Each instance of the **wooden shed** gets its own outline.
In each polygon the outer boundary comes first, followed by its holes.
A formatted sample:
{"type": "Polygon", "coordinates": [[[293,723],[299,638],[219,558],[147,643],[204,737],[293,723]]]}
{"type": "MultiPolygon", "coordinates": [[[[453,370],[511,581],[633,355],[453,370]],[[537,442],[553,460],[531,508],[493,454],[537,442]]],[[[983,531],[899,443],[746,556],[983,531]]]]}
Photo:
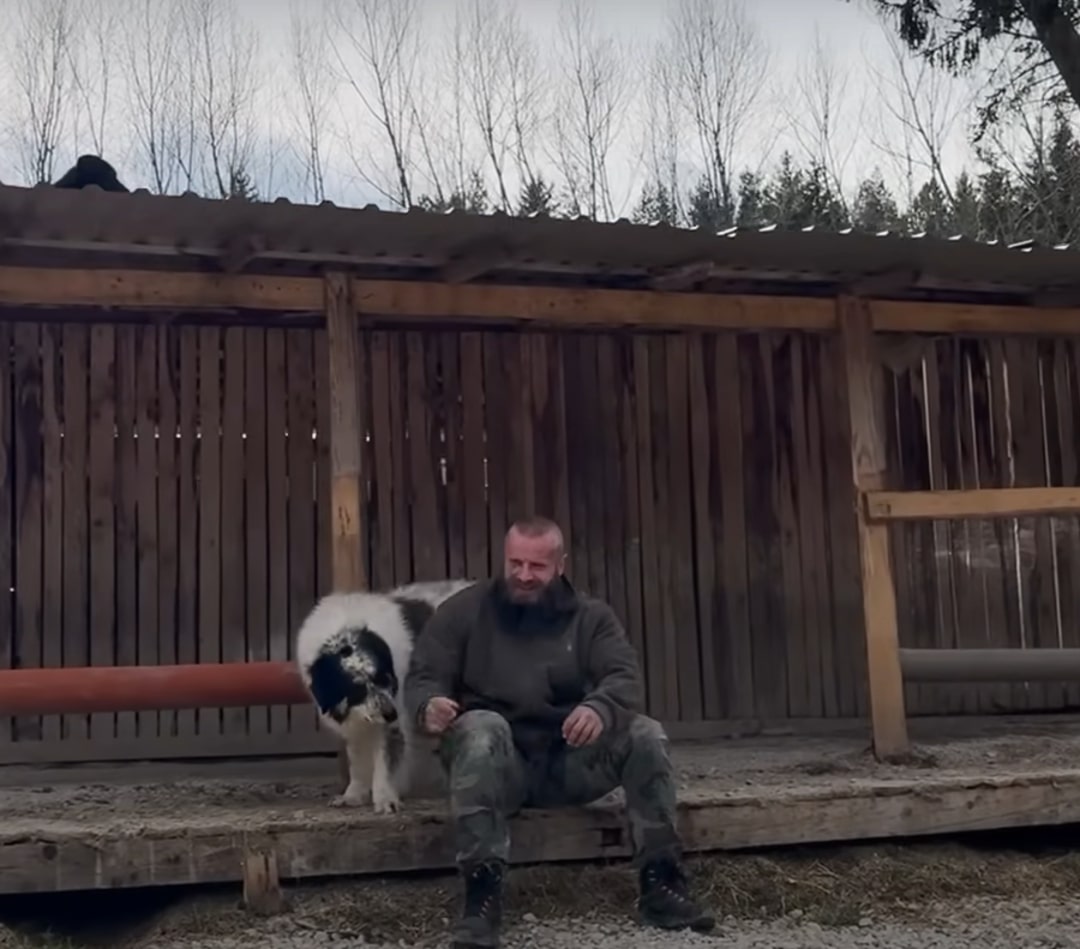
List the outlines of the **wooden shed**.
{"type": "MultiPolygon", "coordinates": [[[[1066,709],[1078,705],[1080,685],[1045,681],[902,685],[902,648],[1080,648],[1080,526],[1074,513],[1080,506],[1080,256],[1071,250],[847,233],[694,231],[619,223],[377,210],[0,186],[0,669],[289,660],[294,628],[319,595],[334,587],[485,574],[500,567],[500,540],[510,518],[535,511],[555,516],[567,531],[573,583],[612,602],[639,651],[647,675],[648,709],[677,735],[707,737],[746,727],[872,720],[880,754],[905,749],[905,716],[1066,709]]],[[[284,754],[333,748],[307,705],[21,716],[0,725],[0,763],[284,754]]]]}

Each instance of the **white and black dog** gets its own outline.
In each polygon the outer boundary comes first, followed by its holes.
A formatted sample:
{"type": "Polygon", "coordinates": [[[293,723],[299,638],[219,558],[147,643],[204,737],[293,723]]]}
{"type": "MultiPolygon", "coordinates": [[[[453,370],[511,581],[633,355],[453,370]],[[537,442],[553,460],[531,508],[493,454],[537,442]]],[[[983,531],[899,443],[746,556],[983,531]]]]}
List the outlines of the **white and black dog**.
{"type": "Polygon", "coordinates": [[[318,601],[297,632],[295,655],[301,676],[319,712],[321,721],[345,741],[350,778],[345,792],[331,801],[334,806],[358,806],[373,802],[375,813],[398,812],[411,761],[414,727],[404,709],[402,691],[416,637],[440,603],[475,582],[463,579],[412,583],[384,592],[331,593],[318,601]]]}

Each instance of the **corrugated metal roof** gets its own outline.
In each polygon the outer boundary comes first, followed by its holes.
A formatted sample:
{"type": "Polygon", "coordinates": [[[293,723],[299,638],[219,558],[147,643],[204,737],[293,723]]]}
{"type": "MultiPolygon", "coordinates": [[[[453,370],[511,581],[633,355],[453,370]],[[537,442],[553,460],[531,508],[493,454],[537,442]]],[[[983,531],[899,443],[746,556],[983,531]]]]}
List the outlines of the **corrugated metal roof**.
{"type": "Polygon", "coordinates": [[[282,198],[272,202],[222,201],[192,195],[161,196],[142,191],[125,194],[105,193],[96,188],[77,190],[0,186],[0,246],[6,261],[32,254],[72,266],[114,266],[116,256],[172,258],[174,266],[216,258],[214,266],[258,272],[338,265],[406,276],[533,278],[563,282],[572,279],[605,286],[644,286],[665,275],[671,289],[704,280],[699,289],[719,288],[727,283],[834,286],[874,275],[899,275],[885,282],[889,296],[929,290],[963,294],[1026,295],[1049,289],[1080,289],[1080,254],[1068,247],[989,244],[968,239],[839,232],[734,229],[717,234],[698,229],[536,217],[407,211],[294,204],[282,198]]]}

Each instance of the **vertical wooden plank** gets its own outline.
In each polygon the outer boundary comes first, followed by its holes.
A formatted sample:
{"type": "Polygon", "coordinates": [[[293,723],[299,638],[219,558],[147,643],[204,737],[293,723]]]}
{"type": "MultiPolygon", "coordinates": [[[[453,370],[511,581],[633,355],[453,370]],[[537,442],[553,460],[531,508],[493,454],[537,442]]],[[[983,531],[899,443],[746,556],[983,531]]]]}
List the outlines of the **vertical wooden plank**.
{"type": "MultiPolygon", "coordinates": [[[[673,702],[669,690],[669,669],[666,663],[666,642],[663,607],[659,585],[656,581],[665,567],[658,544],[658,532],[664,529],[664,521],[656,515],[656,488],[654,473],[654,452],[652,409],[653,388],[650,367],[650,339],[640,333],[633,337],[633,371],[636,405],[638,440],[637,468],[638,472],[644,621],[648,664],[646,678],[647,708],[652,717],[667,721],[678,714],[677,697],[673,702]]],[[[568,417],[573,402],[572,393],[567,390],[568,417]]],[[[568,464],[573,471],[574,457],[570,455],[568,464]]],[[[563,346],[564,357],[569,347],[563,346]]],[[[571,491],[571,506],[574,499],[571,491]]]]}
{"type": "MultiPolygon", "coordinates": [[[[247,635],[245,611],[246,593],[244,502],[245,356],[245,328],[232,324],[223,330],[223,399],[221,456],[221,662],[241,662],[247,659],[247,635]]],[[[228,708],[223,710],[223,733],[241,737],[247,733],[247,708],[228,708]]]]}
{"type": "MultiPolygon", "coordinates": [[[[289,630],[288,637],[289,659],[293,658],[292,649],[295,631],[316,602],[315,537],[316,514],[314,472],[315,456],[313,436],[314,420],[313,331],[309,329],[291,329],[287,333],[288,405],[288,550],[289,630]]],[[[292,706],[290,712],[290,731],[295,734],[315,731],[316,724],[315,712],[308,704],[292,706]]]]}
{"type": "MultiPolygon", "coordinates": [[[[247,645],[249,662],[269,661],[269,594],[268,573],[269,551],[269,516],[268,512],[269,464],[267,431],[271,408],[280,409],[267,403],[266,329],[251,326],[245,332],[245,489],[246,599],[247,645]]],[[[253,736],[269,734],[271,726],[269,709],[251,708],[249,716],[249,727],[253,736]]]]}
{"type": "MultiPolygon", "coordinates": [[[[500,573],[503,560],[503,543],[510,521],[508,509],[507,486],[509,475],[509,462],[508,458],[509,432],[507,396],[508,385],[505,367],[502,363],[498,332],[487,331],[483,333],[485,435],[486,441],[488,520],[488,541],[492,571],[500,573]]],[[[570,574],[576,573],[571,559],[570,574]]]]}
{"type": "MultiPolygon", "coordinates": [[[[135,433],[137,408],[136,325],[123,323],[115,328],[116,352],[116,423],[117,427],[115,495],[116,593],[116,632],[113,650],[115,663],[125,665],[137,665],[139,624],[138,600],[137,504],[139,488],[135,433]]],[[[119,739],[134,739],[137,735],[137,718],[135,712],[121,712],[116,717],[116,734],[119,739]]],[[[189,587],[190,599],[180,601],[181,610],[194,608],[195,586],[193,582],[189,587]]],[[[194,507],[181,510],[181,516],[194,517],[194,507]]],[[[195,625],[191,623],[191,638],[195,636],[195,625]]],[[[191,378],[192,393],[195,382],[194,372],[191,378]]],[[[193,436],[188,445],[195,445],[193,436]]],[[[194,570],[194,551],[191,564],[194,570]]]]}
{"type": "Polygon", "coordinates": [[[738,336],[733,333],[721,333],[716,337],[714,370],[706,377],[711,386],[710,408],[714,423],[711,427],[711,454],[716,460],[710,484],[714,508],[720,519],[718,530],[721,558],[722,614],[718,619],[723,631],[720,650],[723,692],[727,715],[738,718],[751,718],[756,711],[750,617],[744,472],[743,407],[740,381],[738,336]]]}
{"type": "MultiPolygon", "coordinates": [[[[556,332],[537,332],[530,335],[531,342],[530,361],[534,444],[533,455],[536,468],[535,501],[537,510],[555,520],[561,527],[568,550],[572,542],[567,461],[566,407],[564,393],[563,365],[560,353],[559,336],[556,332]]],[[[625,371],[625,353],[620,349],[620,370],[625,371]]],[[[621,383],[624,389],[628,381],[624,374],[621,383]]],[[[637,501],[635,493],[633,505],[636,511],[637,501]]]]}
{"type": "MultiPolygon", "coordinates": [[[[136,459],[138,486],[137,493],[138,627],[138,661],[140,665],[155,665],[159,662],[157,629],[158,609],[158,562],[157,453],[156,424],[158,409],[157,376],[157,344],[156,327],[142,323],[136,330],[136,459]]],[[[140,737],[152,737],[158,735],[159,715],[155,712],[140,712],[137,716],[137,729],[140,737]]]]}
{"type": "MultiPolygon", "coordinates": [[[[1070,343],[1060,338],[1052,342],[1052,366],[1053,384],[1047,396],[1048,405],[1053,405],[1053,438],[1056,448],[1055,483],[1064,486],[1080,485],[1080,454],[1077,447],[1080,436],[1077,426],[1080,393],[1069,353],[1070,343]]],[[[1080,519],[1076,515],[1057,519],[1053,523],[1058,575],[1061,593],[1060,606],[1062,644],[1064,648],[1080,648],[1080,626],[1068,618],[1080,616],[1080,519]]],[[[1080,685],[1073,683],[1066,687],[1066,702],[1069,707],[1080,705],[1080,685]]]]}
{"type": "MultiPolygon", "coordinates": [[[[158,573],[158,661],[163,664],[176,664],[178,660],[178,601],[180,570],[180,551],[178,439],[180,400],[180,359],[178,330],[164,323],[158,327],[158,441],[158,496],[157,519],[158,573]]],[[[164,739],[177,735],[177,711],[159,712],[159,733],[164,739]]]]}
{"type": "Polygon", "coordinates": [[[747,560],[752,648],[753,680],[757,715],[772,720],[787,718],[788,713],[788,650],[780,585],[777,581],[783,574],[774,484],[777,466],[773,428],[776,411],[772,376],[771,343],[762,333],[739,338],[739,365],[742,390],[745,504],[747,513],[747,560]]]}
{"type": "MultiPolygon", "coordinates": [[[[993,487],[1006,484],[1002,479],[995,441],[995,405],[992,390],[990,345],[980,340],[977,352],[969,364],[973,423],[978,486],[993,487]]],[[[1005,551],[1005,533],[1011,525],[1003,519],[994,519],[982,525],[980,557],[981,561],[981,585],[986,618],[985,641],[988,647],[1007,648],[1010,644],[1010,612],[1006,601],[1004,577],[1005,551]]],[[[1008,710],[1012,705],[1012,687],[1007,683],[991,685],[987,690],[991,708],[996,712],[1008,710]]]]}
{"type": "MultiPolygon", "coordinates": [[[[84,325],[69,323],[63,325],[64,421],[63,473],[64,477],[64,587],[63,658],[65,666],[87,666],[89,661],[88,614],[89,600],[89,540],[87,476],[89,447],[87,402],[89,377],[89,328],[84,325]]],[[[89,715],[65,716],[63,727],[67,738],[84,741],[88,736],[89,715]]],[[[53,591],[45,590],[46,596],[53,595],[53,591]]],[[[47,637],[52,631],[44,630],[47,637]]]]}
{"type": "Polygon", "coordinates": [[[507,504],[507,524],[519,518],[536,514],[536,467],[531,389],[531,369],[529,358],[531,331],[499,334],[499,346],[505,388],[499,400],[505,405],[507,468],[506,494],[507,504]]]}
{"type": "Polygon", "coordinates": [[[789,413],[786,426],[779,428],[784,434],[784,462],[780,468],[789,480],[782,497],[781,514],[785,536],[785,575],[791,570],[791,580],[785,582],[788,590],[787,612],[789,628],[801,651],[801,663],[793,662],[799,682],[793,693],[799,695],[805,715],[815,718],[824,716],[825,695],[822,644],[823,629],[819,625],[819,598],[822,586],[818,577],[820,549],[810,542],[810,526],[814,511],[820,511],[823,500],[819,491],[821,484],[807,449],[808,436],[815,407],[811,386],[815,366],[812,360],[816,339],[807,334],[788,334],[791,345],[791,385],[788,392],[789,413]]]}
{"type": "MultiPolygon", "coordinates": [[[[178,327],[174,331],[178,338],[178,434],[177,445],[178,467],[177,487],[178,535],[177,602],[177,641],[176,656],[179,663],[188,664],[198,662],[200,606],[199,593],[199,528],[201,517],[197,480],[201,464],[199,429],[199,399],[198,376],[200,361],[199,329],[195,327],[178,327]]],[[[178,736],[191,740],[197,733],[197,711],[183,710],[176,713],[176,730],[178,736]]]]}
{"type": "Polygon", "coordinates": [[[579,351],[579,358],[575,364],[577,386],[573,412],[576,424],[576,446],[573,457],[579,476],[579,490],[582,494],[585,514],[583,528],[588,566],[587,588],[592,595],[607,598],[609,586],[605,553],[605,532],[604,517],[607,468],[598,436],[602,425],[597,379],[599,334],[587,333],[574,340],[573,344],[579,351]]]}
{"type": "MultiPolygon", "coordinates": [[[[10,322],[0,321],[0,669],[11,668],[14,637],[15,614],[13,589],[15,581],[14,572],[15,539],[14,524],[14,505],[15,497],[13,441],[14,429],[14,371],[12,361],[12,326],[10,322]]],[[[0,745],[10,743],[12,736],[9,718],[0,718],[0,745]]]]}
{"type": "MultiPolygon", "coordinates": [[[[288,449],[287,429],[288,385],[286,334],[293,331],[275,328],[266,330],[266,386],[264,396],[266,427],[267,537],[267,560],[268,616],[267,629],[269,658],[273,661],[287,661],[290,655],[291,630],[289,612],[288,449]]],[[[279,706],[269,709],[270,730],[273,735],[284,737],[289,731],[290,709],[279,706]]]]}
{"type": "MultiPolygon", "coordinates": [[[[203,663],[221,662],[221,596],[222,574],[221,541],[221,433],[222,417],[221,394],[221,330],[214,326],[199,327],[199,621],[198,662],[203,663]]],[[[218,734],[221,730],[221,709],[200,709],[197,713],[199,738],[218,734]]]]}
{"type": "Polygon", "coordinates": [[[386,398],[389,405],[389,454],[390,464],[388,485],[394,486],[390,496],[392,514],[391,533],[393,549],[393,585],[407,583],[415,579],[410,521],[410,503],[412,487],[407,438],[407,381],[405,377],[405,347],[404,334],[398,330],[387,335],[387,364],[388,368],[386,398]]]}
{"type": "Polygon", "coordinates": [[[801,400],[801,343],[796,333],[771,333],[771,374],[774,410],[771,422],[775,468],[773,487],[781,570],[781,601],[778,615],[782,618],[788,667],[787,690],[789,714],[793,717],[813,716],[810,680],[812,676],[808,660],[807,625],[803,595],[798,536],[797,506],[800,487],[797,481],[799,471],[795,459],[794,429],[804,424],[805,409],[801,400]]]}
{"type": "Polygon", "coordinates": [[[699,629],[702,702],[703,717],[712,721],[722,718],[723,685],[717,642],[723,634],[714,527],[717,513],[712,507],[714,471],[712,430],[717,426],[709,397],[707,379],[710,372],[715,373],[713,349],[715,338],[713,334],[694,333],[688,340],[688,368],[692,502],[692,518],[694,542],[693,562],[695,577],[697,624],[699,629]]]}
{"type": "Polygon", "coordinates": [[[360,366],[357,322],[348,275],[335,272],[326,275],[324,283],[324,305],[326,320],[326,343],[329,362],[326,373],[329,380],[332,536],[332,588],[339,591],[360,590],[366,586],[366,570],[362,548],[361,500],[362,416],[360,404],[360,366]]]}
{"type": "Polygon", "coordinates": [[[622,466],[618,402],[620,381],[617,371],[617,338],[610,332],[597,337],[596,400],[598,407],[597,451],[594,456],[599,462],[593,469],[592,476],[600,484],[603,521],[603,550],[607,583],[606,593],[608,602],[629,634],[629,614],[626,566],[627,539],[624,515],[625,499],[624,470],[622,466]]]}
{"type": "Polygon", "coordinates": [[[569,519],[570,527],[568,570],[571,579],[581,590],[596,595],[601,595],[595,564],[590,560],[591,537],[589,519],[588,471],[584,462],[592,456],[595,445],[592,441],[593,433],[588,416],[589,394],[583,387],[583,378],[591,378],[595,371],[588,368],[584,338],[576,334],[573,338],[564,335],[560,340],[560,358],[562,362],[565,391],[565,426],[567,443],[569,519]]]}
{"type": "MultiPolygon", "coordinates": [[[[117,444],[115,434],[116,419],[115,396],[116,352],[114,327],[107,323],[95,323],[90,330],[89,434],[90,574],[90,664],[106,666],[113,664],[116,620],[116,562],[114,489],[117,444]]],[[[95,742],[112,739],[115,733],[115,715],[97,714],[90,717],[90,733],[95,742]]]]}
{"type": "Polygon", "coordinates": [[[488,501],[486,483],[486,438],[485,421],[484,338],[482,333],[469,331],[461,333],[460,348],[462,391],[462,449],[464,456],[464,495],[465,571],[469,578],[485,577],[501,563],[501,546],[493,550],[490,544],[488,501]]]}
{"type": "Polygon", "coordinates": [[[838,318],[844,349],[851,438],[852,481],[857,501],[856,516],[858,526],[874,752],[879,761],[907,753],[909,749],[899,650],[896,603],[887,524],[873,524],[866,520],[862,495],[867,491],[885,489],[885,468],[883,402],[869,306],[863,300],[842,296],[838,302],[838,318]]]}
{"type": "MultiPolygon", "coordinates": [[[[43,444],[41,338],[40,325],[35,323],[16,323],[13,330],[14,408],[15,415],[14,450],[16,559],[15,564],[15,610],[13,664],[14,668],[38,668],[42,662],[42,615],[43,592],[62,599],[63,591],[43,591],[43,444]]],[[[40,736],[40,716],[22,716],[15,719],[13,729],[15,740],[38,740],[40,736]]]]}
{"type": "MultiPolygon", "coordinates": [[[[316,589],[320,595],[333,587],[333,552],[332,475],[330,427],[331,403],[329,375],[327,371],[316,371],[315,376],[315,420],[317,436],[315,440],[316,550],[316,589]]],[[[368,489],[366,474],[359,479],[359,498],[361,525],[359,540],[365,587],[368,583],[370,556],[364,511],[368,489]]],[[[329,366],[328,336],[324,329],[316,329],[314,333],[315,365],[320,368],[329,366]]],[[[361,473],[366,473],[369,466],[364,456],[366,431],[365,420],[360,418],[361,473]]],[[[360,388],[364,392],[364,364],[362,352],[358,349],[360,388]]],[[[367,400],[366,393],[361,399],[361,407],[367,400]]]]}
{"type": "MultiPolygon", "coordinates": [[[[643,576],[639,470],[638,459],[637,405],[638,395],[634,387],[633,336],[622,335],[614,340],[619,455],[614,461],[625,479],[621,497],[625,536],[624,571],[626,582],[628,632],[637,653],[640,667],[649,679],[649,658],[645,625],[643,587],[652,580],[643,576]]],[[[544,442],[554,457],[556,440],[545,434],[544,442]]],[[[565,459],[565,453],[560,453],[558,458],[565,459]]],[[[559,467],[565,473],[565,464],[559,467]]],[[[558,510],[558,501],[553,506],[558,510]]]]}
{"type": "Polygon", "coordinates": [[[371,404],[371,419],[374,497],[372,533],[373,583],[375,589],[386,589],[395,584],[395,514],[396,496],[401,494],[405,486],[395,481],[393,469],[391,403],[391,379],[393,375],[389,337],[387,331],[373,331],[370,335],[370,367],[372,392],[381,394],[381,398],[373,398],[371,404]]]}
{"type": "MultiPolygon", "coordinates": [[[[41,328],[41,385],[43,479],[42,514],[42,645],[41,666],[61,668],[64,664],[64,575],[66,540],[63,521],[64,507],[64,414],[63,323],[44,323],[41,328]]],[[[47,715],[41,717],[41,738],[46,741],[58,741],[67,734],[70,716],[47,715]]]]}
{"type": "Polygon", "coordinates": [[[411,516],[409,520],[412,542],[414,578],[423,582],[447,577],[445,511],[440,473],[442,423],[432,407],[441,400],[436,375],[437,366],[433,365],[431,344],[420,331],[405,334],[408,450],[408,461],[411,516]]]}
{"type": "Polygon", "coordinates": [[[665,338],[667,380],[665,400],[668,418],[668,450],[666,454],[669,516],[666,529],[670,539],[668,560],[673,622],[669,632],[675,638],[678,667],[678,686],[681,721],[700,721],[703,715],[699,636],[700,625],[695,602],[693,567],[694,547],[691,501],[693,488],[691,478],[690,423],[687,335],[678,333],[665,338]]]}
{"type": "Polygon", "coordinates": [[[463,429],[464,425],[459,340],[457,332],[443,332],[434,338],[438,348],[443,380],[445,437],[444,444],[445,461],[444,472],[445,518],[448,556],[447,567],[449,578],[465,577],[467,554],[466,529],[466,486],[463,429]]]}
{"type": "MultiPolygon", "coordinates": [[[[995,455],[998,469],[999,487],[1009,487],[1018,485],[1013,464],[1014,453],[1014,426],[1012,400],[1018,383],[1013,379],[1008,362],[1004,337],[990,342],[991,390],[994,412],[995,455]]],[[[995,519],[1001,562],[1001,579],[1006,607],[1008,646],[1019,649],[1024,643],[1023,617],[1024,601],[1024,589],[1018,575],[1019,548],[1017,542],[1017,519],[995,519]]],[[[1030,703],[1028,683],[1016,683],[1010,686],[1010,711],[1026,710],[1030,703]]]]}

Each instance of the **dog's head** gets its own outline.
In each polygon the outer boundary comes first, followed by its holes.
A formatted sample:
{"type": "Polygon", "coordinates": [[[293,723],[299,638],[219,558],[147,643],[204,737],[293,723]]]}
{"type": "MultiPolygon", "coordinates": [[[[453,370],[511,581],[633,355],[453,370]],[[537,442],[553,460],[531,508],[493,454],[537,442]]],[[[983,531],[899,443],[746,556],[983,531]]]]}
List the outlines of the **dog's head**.
{"type": "Polygon", "coordinates": [[[396,701],[399,685],[395,672],[392,653],[382,637],[366,627],[342,629],[325,643],[309,671],[311,680],[310,689],[320,712],[342,723],[350,715],[366,721],[393,723],[398,719],[396,701]]]}

